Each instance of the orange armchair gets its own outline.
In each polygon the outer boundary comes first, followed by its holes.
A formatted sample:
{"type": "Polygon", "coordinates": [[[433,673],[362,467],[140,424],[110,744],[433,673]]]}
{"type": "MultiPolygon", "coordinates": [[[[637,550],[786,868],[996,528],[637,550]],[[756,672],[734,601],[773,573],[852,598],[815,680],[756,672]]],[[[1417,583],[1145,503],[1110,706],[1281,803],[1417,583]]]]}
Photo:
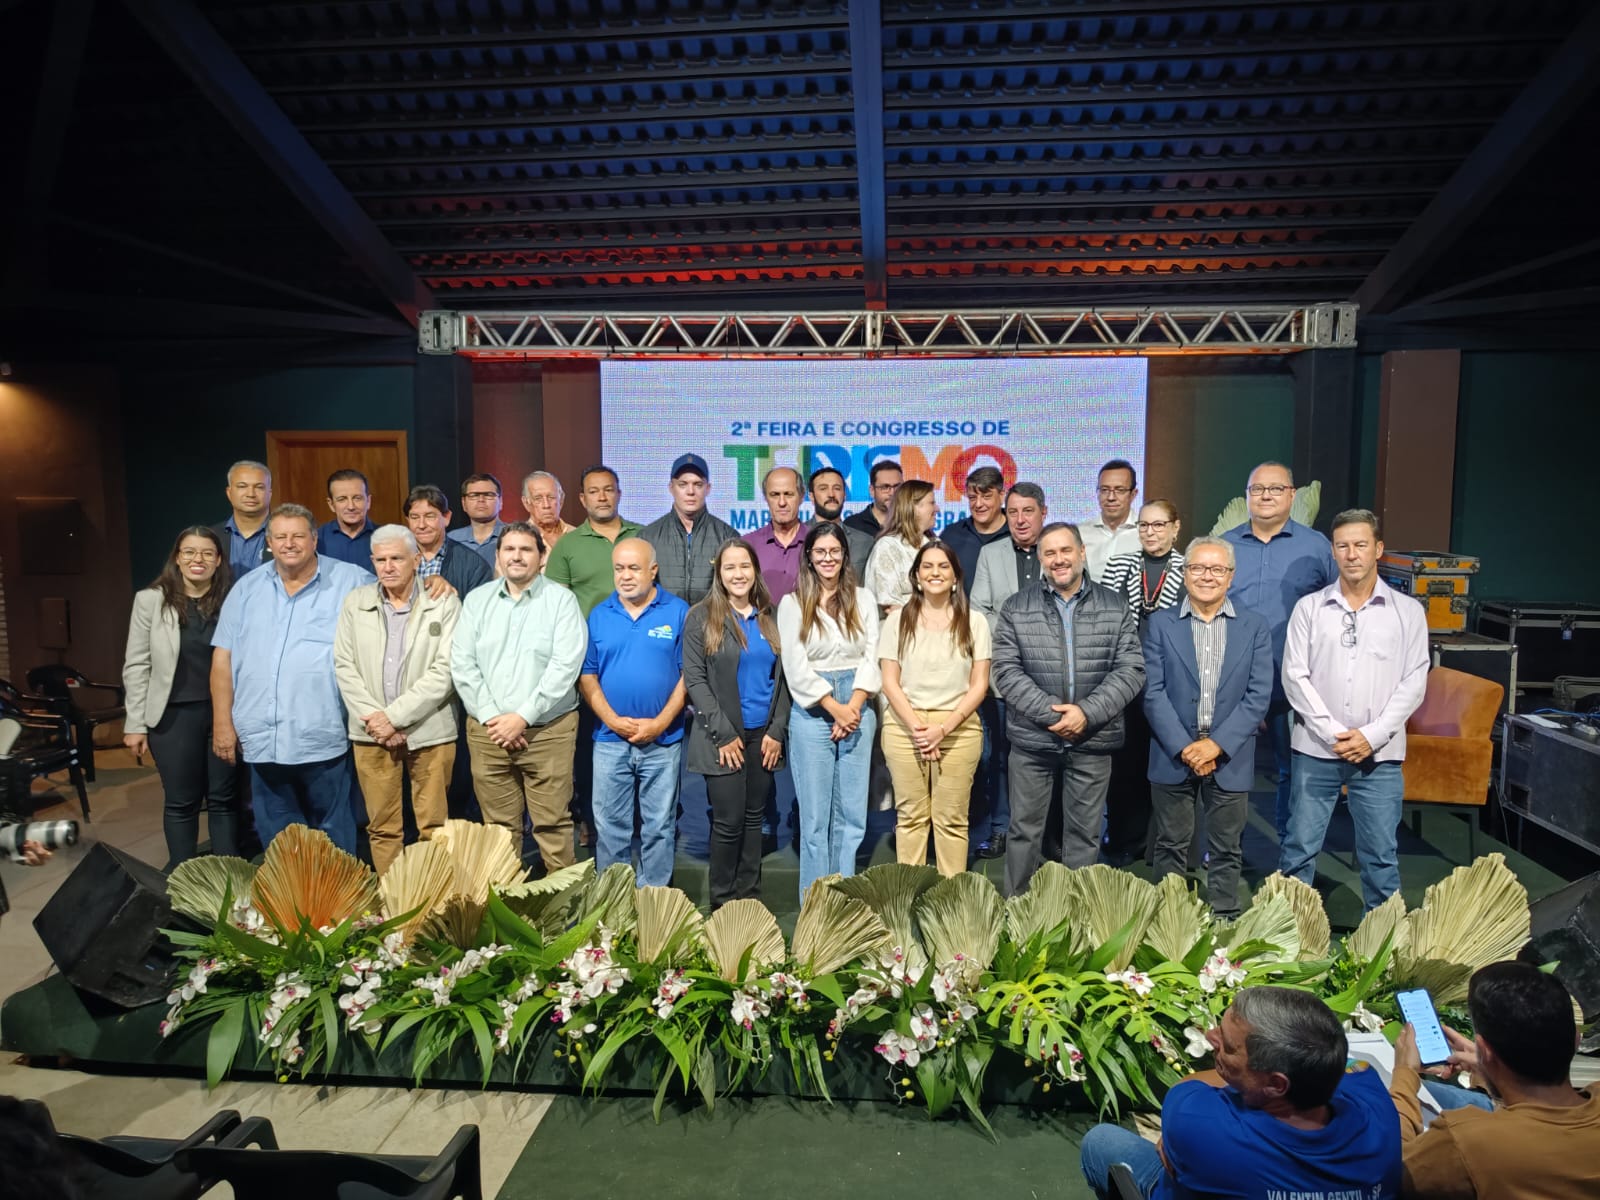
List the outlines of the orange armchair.
{"type": "Polygon", "coordinates": [[[1489,792],[1493,751],[1492,730],[1505,691],[1501,684],[1450,668],[1436,667],[1429,672],[1424,701],[1407,722],[1407,749],[1403,767],[1405,805],[1411,807],[1413,830],[1420,835],[1422,804],[1464,811],[1468,822],[1468,858],[1475,857],[1476,815],[1472,810],[1485,806],[1489,792]]]}

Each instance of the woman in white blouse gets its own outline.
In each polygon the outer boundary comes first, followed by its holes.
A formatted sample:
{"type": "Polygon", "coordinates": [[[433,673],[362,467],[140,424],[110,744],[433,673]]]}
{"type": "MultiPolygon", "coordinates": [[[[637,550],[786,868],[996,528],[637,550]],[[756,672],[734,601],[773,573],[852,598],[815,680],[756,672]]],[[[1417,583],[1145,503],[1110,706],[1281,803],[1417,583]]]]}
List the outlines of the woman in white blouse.
{"type": "Polygon", "coordinates": [[[814,524],[805,538],[796,589],[779,603],[777,620],[783,668],[792,698],[788,746],[800,832],[800,891],[802,898],[812,882],[831,873],[854,875],[857,852],[865,833],[871,753],[877,715],[868,702],[879,689],[877,600],[869,590],[858,587],[848,560],[846,533],[836,522],[814,524]]]}
{"type": "Polygon", "coordinates": [[[889,710],[882,733],[882,748],[893,780],[897,816],[896,849],[899,862],[919,866],[926,862],[930,824],[939,872],[948,877],[966,870],[968,853],[968,812],[972,783],[983,748],[982,724],[975,716],[988,691],[992,654],[989,626],[983,613],[968,609],[958,556],[946,543],[934,540],[917,552],[910,573],[911,598],[884,621],[879,647],[882,688],[889,710]]]}
{"type": "Polygon", "coordinates": [[[893,497],[888,519],[875,542],[866,566],[865,583],[883,610],[892,609],[905,604],[911,594],[910,569],[917,552],[927,542],[937,522],[938,508],[933,486],[925,481],[911,480],[901,484],[893,497]]]}

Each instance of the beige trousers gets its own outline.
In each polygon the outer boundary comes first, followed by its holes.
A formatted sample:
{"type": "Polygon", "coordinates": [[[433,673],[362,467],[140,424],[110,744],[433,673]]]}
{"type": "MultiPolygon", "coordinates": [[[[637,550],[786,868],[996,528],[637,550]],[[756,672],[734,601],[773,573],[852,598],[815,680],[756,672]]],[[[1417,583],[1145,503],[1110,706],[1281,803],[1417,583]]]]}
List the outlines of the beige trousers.
{"type": "MultiPolygon", "coordinates": [[[[951,876],[967,869],[968,843],[968,812],[972,782],[981,757],[983,741],[981,722],[972,715],[942,740],[939,760],[930,762],[920,758],[910,735],[891,712],[883,721],[881,737],[882,750],[893,782],[897,814],[896,849],[898,862],[914,865],[925,864],[931,824],[937,867],[942,876],[951,876]]],[[[950,712],[919,711],[918,716],[929,724],[945,724],[950,712]]]]}
{"type": "Polygon", "coordinates": [[[374,744],[353,743],[354,764],[368,814],[368,834],[373,865],[381,876],[403,850],[403,781],[408,770],[411,778],[412,805],[419,836],[426,841],[447,819],[447,791],[455,760],[456,744],[452,742],[423,748],[391,750],[374,744]]]}
{"type": "Polygon", "coordinates": [[[576,862],[570,805],[573,789],[573,760],[579,719],[575,709],[541,726],[528,728],[525,734],[527,746],[510,754],[494,742],[477,720],[469,717],[466,726],[476,796],[485,822],[510,829],[520,854],[522,842],[522,817],[525,807],[546,869],[551,872],[576,862]]]}

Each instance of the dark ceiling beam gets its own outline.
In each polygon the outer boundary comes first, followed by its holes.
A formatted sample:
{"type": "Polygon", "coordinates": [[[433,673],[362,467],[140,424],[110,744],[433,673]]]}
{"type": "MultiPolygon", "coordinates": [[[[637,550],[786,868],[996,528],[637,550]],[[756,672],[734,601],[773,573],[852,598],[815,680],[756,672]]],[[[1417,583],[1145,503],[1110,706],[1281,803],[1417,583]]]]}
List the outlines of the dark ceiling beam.
{"type": "Polygon", "coordinates": [[[1593,239],[1580,243],[1570,245],[1546,255],[1514,263],[1503,268],[1470,278],[1415,299],[1406,307],[1419,308],[1443,302],[1463,294],[1530,273],[1600,252],[1600,239],[1593,239]]]}
{"type": "Polygon", "coordinates": [[[1394,308],[1559,129],[1566,118],[1600,81],[1600,5],[1595,5],[1458,169],[1448,183],[1353,296],[1363,314],[1382,314],[1394,308]]]}
{"type": "Polygon", "coordinates": [[[883,95],[883,33],[881,0],[849,0],[849,35],[852,97],[854,101],[857,183],[865,307],[870,310],[887,308],[887,224],[883,95]]]}
{"type": "Polygon", "coordinates": [[[385,337],[414,335],[410,325],[391,317],[370,316],[360,317],[165,299],[141,295],[122,296],[61,292],[47,292],[20,305],[14,302],[8,306],[14,310],[68,311],[100,315],[110,325],[123,329],[150,323],[172,336],[213,328],[276,328],[385,337]]]}
{"type": "Polygon", "coordinates": [[[53,12],[22,178],[20,214],[10,232],[4,283],[8,291],[18,294],[44,285],[47,268],[47,242],[44,236],[44,221],[53,194],[75,96],[93,10],[93,0],[58,0],[53,12]]]}
{"type": "Polygon", "coordinates": [[[291,192],[411,325],[416,325],[419,313],[434,304],[429,290],[388,243],[375,224],[215,30],[188,0],[141,0],[128,6],[157,41],[291,192]]]}
{"type": "Polygon", "coordinates": [[[53,214],[50,219],[54,223],[96,239],[112,242],[257,286],[337,310],[356,317],[373,318],[377,315],[366,309],[267,277],[110,228],[62,214],[53,214]]]}
{"type": "Polygon", "coordinates": [[[1369,320],[1390,321],[1395,323],[1439,321],[1548,311],[1554,309],[1580,309],[1600,305],[1600,286],[1587,286],[1462,301],[1403,307],[1376,318],[1363,315],[1363,324],[1369,320]]]}

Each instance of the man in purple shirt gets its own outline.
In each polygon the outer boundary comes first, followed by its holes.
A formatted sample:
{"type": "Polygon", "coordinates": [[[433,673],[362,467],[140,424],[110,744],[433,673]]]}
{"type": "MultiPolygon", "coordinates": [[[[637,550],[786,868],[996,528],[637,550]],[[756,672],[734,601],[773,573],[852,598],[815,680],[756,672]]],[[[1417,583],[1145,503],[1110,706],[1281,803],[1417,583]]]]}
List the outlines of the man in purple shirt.
{"type": "Polygon", "coordinates": [[[801,552],[809,526],[799,520],[801,489],[799,473],[790,467],[774,467],[763,476],[762,487],[770,513],[769,523],[743,536],[744,540],[751,548],[760,567],[763,580],[775,606],[785,596],[794,591],[797,581],[801,552]]]}
{"type": "Polygon", "coordinates": [[[1340,788],[1347,788],[1366,910],[1370,911],[1399,889],[1396,832],[1402,814],[1405,723],[1423,700],[1430,663],[1425,611],[1418,602],[1389,588],[1377,575],[1377,561],[1384,554],[1376,515],[1354,508],[1334,517],[1331,537],[1339,581],[1300,599],[1289,620],[1283,656],[1282,684],[1297,717],[1292,735],[1292,780],[1288,834],[1281,847],[1280,872],[1310,882],[1340,788]]]}
{"type": "Polygon", "coordinates": [[[1327,537],[1290,518],[1296,490],[1291,470],[1282,463],[1270,461],[1258,465],[1248,477],[1246,491],[1249,520],[1221,535],[1235,548],[1236,572],[1230,598],[1236,607],[1256,613],[1266,619],[1271,634],[1275,682],[1266,724],[1275,759],[1276,781],[1275,825],[1281,847],[1286,836],[1290,797],[1290,756],[1289,705],[1277,680],[1282,665],[1285,631],[1297,600],[1334,582],[1337,577],[1327,537]]]}

